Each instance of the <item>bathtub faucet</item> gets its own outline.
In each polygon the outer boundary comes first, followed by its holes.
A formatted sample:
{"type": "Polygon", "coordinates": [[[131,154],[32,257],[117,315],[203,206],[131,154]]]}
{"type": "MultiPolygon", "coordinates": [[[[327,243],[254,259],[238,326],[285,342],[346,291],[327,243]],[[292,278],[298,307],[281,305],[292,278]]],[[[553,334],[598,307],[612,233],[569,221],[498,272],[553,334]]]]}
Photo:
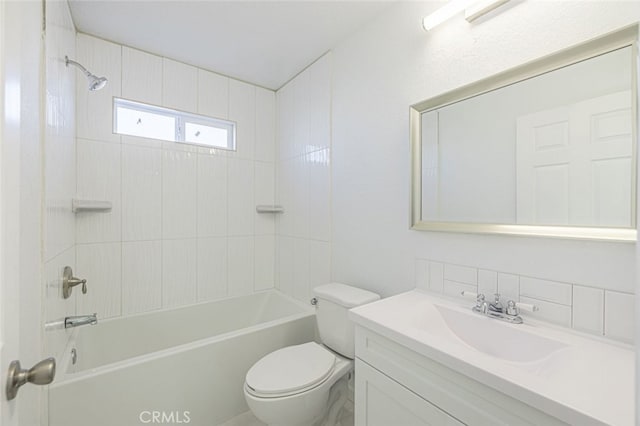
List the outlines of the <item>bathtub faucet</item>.
{"type": "Polygon", "coordinates": [[[96,313],[91,315],[87,315],[75,316],[65,317],[64,324],[64,328],[69,328],[76,327],[84,325],[94,325],[98,322],[96,313]]]}

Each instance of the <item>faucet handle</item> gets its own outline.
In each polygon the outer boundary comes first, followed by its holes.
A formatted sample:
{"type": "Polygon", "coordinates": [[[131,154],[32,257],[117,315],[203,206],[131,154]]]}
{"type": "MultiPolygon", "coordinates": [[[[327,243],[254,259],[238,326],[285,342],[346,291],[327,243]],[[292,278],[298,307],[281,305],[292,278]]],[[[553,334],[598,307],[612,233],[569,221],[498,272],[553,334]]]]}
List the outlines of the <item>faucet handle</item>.
{"type": "Polygon", "coordinates": [[[517,306],[515,301],[511,300],[507,301],[507,306],[505,311],[506,315],[511,316],[515,316],[519,315],[519,310],[517,306]]]}

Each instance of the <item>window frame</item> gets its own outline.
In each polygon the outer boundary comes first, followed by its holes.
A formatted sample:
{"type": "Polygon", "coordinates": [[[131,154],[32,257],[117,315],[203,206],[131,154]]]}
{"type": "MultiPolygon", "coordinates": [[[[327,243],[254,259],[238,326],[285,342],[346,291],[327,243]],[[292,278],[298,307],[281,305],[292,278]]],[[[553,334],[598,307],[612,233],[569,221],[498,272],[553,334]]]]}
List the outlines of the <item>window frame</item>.
{"type": "Polygon", "coordinates": [[[219,149],[229,151],[237,151],[237,146],[236,133],[238,124],[234,121],[222,119],[154,105],[123,98],[113,97],[113,123],[112,130],[114,134],[144,138],[190,145],[212,149],[219,149]],[[118,107],[136,110],[144,113],[160,115],[173,118],[175,122],[174,140],[147,137],[118,132],[118,107]],[[190,142],[186,142],[186,127],[187,123],[227,130],[227,146],[214,145],[206,143],[190,142]]]}

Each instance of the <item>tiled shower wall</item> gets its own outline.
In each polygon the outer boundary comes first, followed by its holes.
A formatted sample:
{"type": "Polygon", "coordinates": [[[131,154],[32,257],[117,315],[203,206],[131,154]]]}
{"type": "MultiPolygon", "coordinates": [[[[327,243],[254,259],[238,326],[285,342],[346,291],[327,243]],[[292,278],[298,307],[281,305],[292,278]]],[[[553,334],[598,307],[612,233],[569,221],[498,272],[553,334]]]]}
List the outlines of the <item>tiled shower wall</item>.
{"type": "MultiPolygon", "coordinates": [[[[423,259],[416,259],[416,288],[444,294],[451,297],[462,298],[461,292],[465,291],[484,294],[488,301],[492,301],[494,293],[499,293],[503,302],[512,300],[539,306],[539,311],[532,313],[523,311],[523,316],[531,316],[537,319],[592,334],[627,342],[633,342],[634,322],[634,294],[614,291],[573,283],[562,282],[462,265],[458,265],[423,259]]],[[[469,306],[474,306],[475,300],[467,298],[469,306]]]]}
{"type": "Polygon", "coordinates": [[[80,213],[76,215],[77,276],[88,279],[88,294],[82,295],[76,290],[77,314],[97,312],[99,318],[115,317],[249,293],[274,287],[275,278],[275,217],[255,212],[255,204],[273,204],[275,175],[275,92],[178,62],[82,34],[77,35],[77,59],[90,70],[109,79],[109,84],[100,92],[88,92],[83,75],[78,73],[76,96],[77,108],[76,197],[83,199],[111,201],[113,208],[109,213],[80,213]],[[117,135],[112,132],[112,97],[119,97],[235,121],[237,125],[237,152],[117,135]]]}
{"type": "Polygon", "coordinates": [[[311,296],[311,289],[315,286],[329,282],[331,278],[331,127],[331,54],[327,53],[277,92],[277,136],[276,199],[284,208],[284,213],[277,216],[277,268],[278,286],[280,290],[300,300],[307,302],[311,296]]]}
{"type": "Polygon", "coordinates": [[[75,193],[76,180],[75,157],[76,144],[75,135],[75,69],[65,68],[64,56],[75,57],[75,28],[66,2],[47,2],[46,13],[45,56],[45,73],[46,107],[44,145],[44,202],[45,206],[44,225],[44,301],[45,321],[48,325],[45,334],[45,354],[59,358],[66,344],[69,334],[61,325],[64,317],[75,313],[75,294],[67,300],[62,298],[61,279],[63,266],[75,267],[75,219],[71,209],[71,200],[75,193]]]}

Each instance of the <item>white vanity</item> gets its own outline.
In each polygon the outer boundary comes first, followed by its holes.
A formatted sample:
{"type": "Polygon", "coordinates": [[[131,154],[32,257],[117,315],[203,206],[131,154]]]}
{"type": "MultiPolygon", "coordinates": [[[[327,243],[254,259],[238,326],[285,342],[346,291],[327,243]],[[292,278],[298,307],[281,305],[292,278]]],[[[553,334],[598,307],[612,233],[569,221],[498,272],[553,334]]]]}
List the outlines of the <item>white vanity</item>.
{"type": "Polygon", "coordinates": [[[441,298],[415,289],[350,311],[350,316],[356,325],[356,391],[355,402],[356,426],[470,425],[606,425],[634,425],[634,353],[632,347],[586,336],[529,320],[524,314],[524,324],[508,324],[471,311],[474,302],[441,298]]]}

